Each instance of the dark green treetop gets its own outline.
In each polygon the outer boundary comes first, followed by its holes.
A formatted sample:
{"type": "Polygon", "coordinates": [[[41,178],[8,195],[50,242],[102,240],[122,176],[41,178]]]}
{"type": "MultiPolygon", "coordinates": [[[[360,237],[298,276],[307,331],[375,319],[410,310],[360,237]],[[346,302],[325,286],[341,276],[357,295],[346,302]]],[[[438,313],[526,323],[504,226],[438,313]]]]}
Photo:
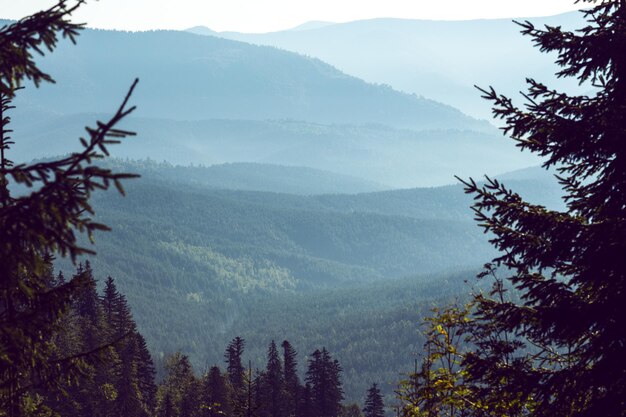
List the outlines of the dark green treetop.
{"type": "Polygon", "coordinates": [[[364,405],[363,412],[365,417],[383,417],[385,416],[383,399],[379,388],[375,382],[368,390],[364,405]]]}
{"type": "Polygon", "coordinates": [[[325,348],[313,352],[309,360],[308,367],[306,374],[306,383],[310,385],[311,393],[312,410],[313,414],[322,417],[337,417],[341,411],[341,402],[344,398],[341,380],[341,376],[342,368],[337,360],[333,358],[325,348]]]}

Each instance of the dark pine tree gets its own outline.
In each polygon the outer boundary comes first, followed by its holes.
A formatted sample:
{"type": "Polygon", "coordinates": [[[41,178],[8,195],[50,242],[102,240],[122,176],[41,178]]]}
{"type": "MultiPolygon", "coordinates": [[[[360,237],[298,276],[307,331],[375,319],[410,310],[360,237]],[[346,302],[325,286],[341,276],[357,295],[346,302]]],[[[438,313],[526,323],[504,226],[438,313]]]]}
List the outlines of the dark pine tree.
{"type": "Polygon", "coordinates": [[[340,417],[363,417],[363,414],[358,404],[354,403],[353,404],[345,405],[342,406],[340,417]]]}
{"type": "Polygon", "coordinates": [[[156,373],[153,361],[144,338],[140,333],[135,333],[134,336],[135,340],[137,368],[137,386],[138,390],[141,395],[142,408],[150,415],[154,415],[154,411],[156,407],[156,398],[157,388],[155,382],[155,377],[156,373]]]}
{"type": "Polygon", "coordinates": [[[203,390],[204,404],[202,416],[207,417],[230,416],[231,412],[228,387],[225,376],[221,372],[219,366],[213,366],[205,376],[203,382],[203,390]]]}
{"type": "Polygon", "coordinates": [[[236,394],[244,391],[245,385],[244,379],[245,375],[245,370],[242,364],[242,357],[245,345],[245,340],[237,335],[229,344],[224,355],[227,366],[227,372],[230,383],[236,394]]]}
{"type": "Polygon", "coordinates": [[[368,390],[363,409],[364,417],[385,417],[384,408],[384,404],[382,396],[378,387],[375,382],[368,390]]]}
{"type": "MultiPolygon", "coordinates": [[[[81,278],[85,280],[86,284],[84,289],[76,301],[76,310],[79,315],[89,320],[89,321],[93,326],[97,326],[101,317],[100,306],[100,300],[97,291],[97,283],[94,277],[90,262],[86,260],[84,266],[80,265],[77,271],[77,275],[84,275],[81,278]]],[[[95,347],[95,343],[92,347],[95,347]]]]}
{"type": "Polygon", "coordinates": [[[194,417],[200,414],[202,399],[200,393],[201,388],[195,376],[190,362],[187,356],[177,352],[167,357],[165,363],[165,367],[167,373],[159,388],[160,394],[160,400],[157,409],[157,415],[164,417],[167,413],[171,413],[175,417],[194,417]]]}
{"type": "MultiPolygon", "coordinates": [[[[248,387],[248,392],[253,395],[248,396],[249,400],[247,407],[246,416],[270,417],[269,407],[271,400],[271,391],[270,386],[267,380],[267,372],[256,369],[252,378],[251,383],[248,387]]],[[[248,375],[252,375],[250,367],[248,375]]]]}
{"type": "Polygon", "coordinates": [[[120,296],[120,294],[117,289],[113,278],[109,276],[106,281],[104,291],[102,298],[102,303],[106,320],[111,326],[116,320],[116,305],[120,296]]]}
{"type": "Polygon", "coordinates": [[[284,411],[286,416],[296,416],[297,414],[298,399],[300,392],[302,389],[297,371],[297,353],[288,341],[284,340],[282,343],[283,353],[283,359],[284,377],[283,375],[285,396],[284,401],[284,411]]]}
{"type": "Polygon", "coordinates": [[[176,412],[175,412],[171,394],[168,391],[164,396],[162,404],[158,411],[157,415],[160,417],[176,417],[176,412]]]}
{"type": "Polygon", "coordinates": [[[313,396],[313,390],[310,383],[306,382],[304,386],[300,389],[297,398],[297,405],[296,416],[301,417],[316,417],[316,413],[314,401],[313,396]]]}
{"type": "Polygon", "coordinates": [[[342,370],[338,361],[333,359],[327,350],[324,348],[321,351],[317,349],[309,360],[308,369],[306,375],[306,382],[310,385],[312,393],[312,409],[317,417],[336,417],[340,414],[343,397],[343,391],[341,385],[340,374],[342,370]]]}
{"type": "Polygon", "coordinates": [[[268,349],[268,358],[265,376],[265,381],[267,397],[266,398],[266,406],[269,416],[274,417],[284,417],[284,401],[285,397],[284,392],[283,368],[275,341],[273,339],[268,349]]]}
{"type": "Polygon", "coordinates": [[[115,400],[114,407],[117,415],[132,416],[142,416],[146,415],[139,398],[139,391],[137,373],[137,363],[135,359],[136,351],[136,339],[131,337],[122,344],[117,344],[120,346],[119,351],[120,360],[117,372],[115,384],[117,391],[117,396],[115,400]]]}
{"type": "MultiPolygon", "coordinates": [[[[499,386],[532,402],[532,416],[624,416],[626,411],[626,48],[626,0],[596,1],[583,13],[589,24],[574,33],[558,27],[535,28],[529,21],[521,24],[524,34],[531,36],[541,51],[556,53],[559,77],[575,77],[587,88],[588,94],[575,96],[556,91],[532,79],[528,80],[527,104],[522,108],[515,107],[509,98],[499,95],[492,89],[484,90],[484,97],[494,103],[494,116],[504,119],[504,130],[520,147],[542,156],[545,168],[555,167],[564,190],[567,207],[563,212],[549,210],[542,206],[530,204],[495,180],[488,179],[485,185],[478,185],[472,180],[465,182],[467,192],[475,195],[474,208],[478,222],[494,237],[490,240],[502,254],[492,264],[502,265],[522,301],[518,303],[485,295],[478,298],[477,318],[501,332],[512,332],[523,346],[532,346],[534,353],[509,364],[491,361],[478,350],[468,356],[465,364],[479,386],[499,386]]],[[[517,349],[510,343],[505,349],[517,349]]]]}

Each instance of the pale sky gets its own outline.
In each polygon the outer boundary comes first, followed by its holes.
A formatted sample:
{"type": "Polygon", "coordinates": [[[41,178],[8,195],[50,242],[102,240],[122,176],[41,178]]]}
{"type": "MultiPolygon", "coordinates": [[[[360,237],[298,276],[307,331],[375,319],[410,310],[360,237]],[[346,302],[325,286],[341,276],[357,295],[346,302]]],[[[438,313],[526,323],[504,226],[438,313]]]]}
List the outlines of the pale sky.
{"type": "MultiPolygon", "coordinates": [[[[582,4],[574,5],[574,0],[89,0],[76,15],[76,21],[86,22],[89,27],[130,30],[167,29],[184,29],[201,24],[217,31],[264,32],[287,29],[312,20],[341,22],[382,17],[417,19],[457,20],[487,18],[533,17],[552,15],[581,8],[582,4]]],[[[16,19],[54,4],[55,0],[0,0],[0,18],[16,19]]]]}

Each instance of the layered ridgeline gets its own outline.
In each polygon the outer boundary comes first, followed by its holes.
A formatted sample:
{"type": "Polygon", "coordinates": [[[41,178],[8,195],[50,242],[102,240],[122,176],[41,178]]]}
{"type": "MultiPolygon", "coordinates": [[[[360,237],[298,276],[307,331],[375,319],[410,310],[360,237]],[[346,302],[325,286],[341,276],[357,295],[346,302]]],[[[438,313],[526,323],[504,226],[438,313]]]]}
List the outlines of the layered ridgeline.
{"type": "MultiPolygon", "coordinates": [[[[421,342],[414,330],[421,318],[439,297],[449,299],[468,290],[463,281],[475,273],[452,273],[481,265],[494,255],[484,236],[472,221],[467,199],[459,186],[378,192],[365,194],[299,196],[270,192],[223,190],[214,182],[209,189],[199,179],[214,168],[186,168],[148,163],[139,164],[116,161],[117,169],[143,173],[143,179],[128,182],[126,199],[97,194],[94,201],[99,220],[113,227],[113,232],[97,235],[98,256],[91,260],[100,277],[114,276],[129,300],[140,327],[155,355],[180,350],[191,355],[196,366],[221,362],[222,347],[233,337],[241,334],[260,350],[250,350],[251,358],[260,364],[269,338],[288,338],[306,351],[321,344],[334,351],[346,369],[346,388],[352,399],[358,399],[370,383],[357,375],[389,375],[389,381],[397,381],[397,373],[411,367],[412,353],[421,342]],[[195,171],[186,183],[179,170],[195,171]]],[[[509,184],[536,201],[556,204],[557,185],[527,172],[523,181],[509,180],[509,184]]],[[[308,188],[304,176],[297,187],[308,188]]]]}
{"type": "Polygon", "coordinates": [[[182,32],[166,31],[133,33],[96,30],[85,30],[76,46],[63,44],[54,54],[42,59],[42,67],[57,78],[57,84],[21,90],[18,95],[12,125],[17,141],[12,154],[17,161],[68,153],[73,150],[84,125],[114,109],[134,75],[141,79],[132,101],[139,106],[134,119],[128,119],[123,127],[139,132],[139,136],[111,149],[115,156],[139,159],[148,157],[177,164],[216,164],[238,162],[303,166],[361,178],[390,187],[432,186],[452,183],[454,174],[465,176],[497,173],[538,164],[519,152],[486,122],[470,118],[454,108],[414,95],[404,94],[385,86],[370,84],[348,75],[318,60],[282,50],[182,32]]]}
{"type": "Polygon", "coordinates": [[[488,124],[471,118],[451,107],[413,95],[403,94],[385,86],[370,84],[341,72],[322,61],[269,47],[256,46],[245,43],[175,31],[127,32],[96,30],[84,30],[76,47],[69,42],[63,44],[51,55],[41,59],[41,68],[55,76],[57,84],[27,89],[20,93],[16,103],[21,110],[27,107],[45,109],[64,114],[83,112],[109,112],[116,105],[134,77],[140,77],[141,83],[132,100],[138,107],[137,116],[183,120],[220,119],[244,119],[248,120],[289,119],[326,123],[375,123],[406,128],[485,128],[488,124]]]}
{"type": "MultiPolygon", "coordinates": [[[[247,121],[227,120],[177,121],[158,119],[135,118],[127,121],[123,127],[138,132],[138,136],[110,149],[114,156],[138,159],[148,158],[178,164],[218,164],[244,162],[248,163],[306,167],[359,178],[389,188],[443,185],[455,182],[453,175],[466,176],[493,175],[534,164],[538,161],[519,151],[497,131],[487,132],[447,129],[419,131],[400,129],[379,125],[336,125],[291,121],[247,121]]],[[[17,160],[61,154],[75,148],[83,126],[99,116],[91,114],[73,115],[44,119],[31,124],[23,113],[15,112],[14,126],[16,141],[13,152],[17,160]]],[[[353,191],[374,191],[374,189],[356,187],[353,191]]],[[[347,190],[326,190],[326,192],[347,192],[347,190]]]]}
{"type": "MultiPolygon", "coordinates": [[[[520,28],[509,19],[490,19],[463,21],[440,21],[397,19],[373,19],[344,23],[313,22],[291,30],[259,34],[224,32],[218,33],[204,27],[190,28],[189,32],[239,40],[262,45],[270,45],[318,58],[347,73],[371,82],[387,84],[398,90],[419,94],[454,106],[475,117],[490,119],[490,105],[480,98],[473,86],[496,86],[499,92],[515,94],[524,87],[524,78],[531,76],[554,87],[569,89],[576,86],[575,81],[558,79],[554,75],[554,56],[539,53],[529,40],[519,34],[520,28]]],[[[537,27],[548,25],[576,28],[584,23],[580,13],[573,12],[556,16],[530,19],[537,27]]]]}

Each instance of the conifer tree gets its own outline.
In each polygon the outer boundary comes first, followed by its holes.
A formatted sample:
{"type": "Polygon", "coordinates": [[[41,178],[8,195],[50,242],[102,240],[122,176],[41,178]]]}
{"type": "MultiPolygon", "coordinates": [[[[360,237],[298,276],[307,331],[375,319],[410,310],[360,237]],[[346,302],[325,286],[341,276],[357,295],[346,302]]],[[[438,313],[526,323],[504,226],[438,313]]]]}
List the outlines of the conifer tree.
{"type": "Polygon", "coordinates": [[[341,410],[341,402],[343,399],[343,390],[341,386],[341,380],[340,376],[342,369],[338,361],[332,357],[325,347],[320,350],[316,350],[309,360],[308,369],[306,375],[306,382],[310,384],[312,395],[312,406],[313,414],[319,417],[337,417],[341,410]]]}
{"type": "Polygon", "coordinates": [[[172,417],[190,417],[200,413],[201,399],[199,393],[198,381],[196,379],[189,358],[177,351],[176,353],[167,357],[166,362],[166,368],[167,374],[165,380],[160,384],[158,396],[159,398],[157,414],[164,417],[169,414],[172,417]]]}
{"type": "Polygon", "coordinates": [[[202,415],[206,417],[230,416],[231,412],[228,385],[225,376],[221,374],[220,368],[217,366],[212,366],[203,381],[203,387],[204,405],[202,415]]]}
{"type": "Polygon", "coordinates": [[[266,406],[269,416],[274,417],[283,417],[284,413],[284,388],[283,369],[276,344],[273,339],[268,349],[268,360],[266,369],[265,380],[267,395],[266,402],[266,406]]]}
{"type": "Polygon", "coordinates": [[[255,376],[253,374],[251,361],[248,362],[248,367],[243,376],[243,388],[239,395],[235,392],[233,397],[233,401],[231,405],[233,410],[233,415],[244,417],[259,417],[262,413],[263,404],[261,395],[262,381],[264,374],[257,371],[255,376]]]}
{"type": "Polygon", "coordinates": [[[251,362],[249,362],[248,380],[247,390],[248,394],[247,397],[248,399],[246,407],[245,415],[251,417],[270,417],[271,390],[266,371],[262,370],[256,369],[252,378],[251,362]]]}
{"type": "Polygon", "coordinates": [[[313,397],[313,390],[311,384],[305,381],[305,384],[300,391],[297,400],[297,409],[296,416],[301,417],[316,417],[316,411],[314,402],[313,397]]]}
{"type": "Polygon", "coordinates": [[[97,291],[97,283],[94,277],[90,262],[86,260],[83,268],[79,267],[77,274],[84,274],[85,286],[80,296],[76,301],[77,305],[77,313],[88,320],[95,327],[100,319],[100,302],[97,291]]]}
{"type": "Polygon", "coordinates": [[[340,417],[364,417],[362,412],[358,404],[355,403],[347,405],[343,405],[341,410],[340,417]]]}
{"type": "Polygon", "coordinates": [[[244,381],[245,371],[242,362],[242,357],[245,345],[245,340],[237,335],[229,344],[224,355],[227,365],[227,372],[230,383],[235,393],[244,391],[244,381]]]}
{"type": "Polygon", "coordinates": [[[142,407],[148,415],[153,415],[156,405],[156,398],[157,388],[155,384],[155,375],[156,373],[153,361],[147,346],[145,339],[139,332],[134,334],[136,353],[135,358],[137,362],[137,386],[141,397],[142,407]]]}
{"type": "Polygon", "coordinates": [[[78,244],[78,235],[85,233],[92,241],[94,232],[108,228],[92,220],[93,210],[88,202],[95,189],[107,189],[113,184],[123,194],[121,180],[133,175],[114,173],[97,165],[95,161],[108,155],[107,147],[132,133],[117,129],[116,125],[135,109],[126,107],[134,86],[110,120],[87,129],[88,138],[81,138],[82,150],[57,160],[26,164],[14,164],[8,154],[14,141],[9,135],[11,101],[26,79],[37,85],[54,79],[40,69],[32,53],[52,52],[58,46],[59,36],[75,41],[81,26],[70,21],[70,16],[84,2],[59,0],[53,7],[0,28],[0,264],[3,270],[0,291],[0,414],[12,417],[51,411],[42,409],[43,400],[36,394],[36,389],[53,389],[61,379],[78,378],[90,359],[86,352],[71,356],[59,358],[53,341],[62,317],[67,313],[73,301],[89,283],[81,274],[60,285],[51,287],[46,256],[52,255],[69,256],[74,262],[77,256],[94,252],[78,244]],[[15,197],[11,192],[15,186],[28,190],[15,197]]]}
{"type": "Polygon", "coordinates": [[[299,394],[302,388],[301,388],[297,370],[297,353],[288,341],[284,340],[282,343],[283,353],[284,375],[285,397],[284,401],[285,405],[285,416],[293,416],[297,415],[297,407],[299,394]]]}
{"type": "Polygon", "coordinates": [[[520,294],[522,303],[485,296],[478,296],[477,319],[499,331],[514,333],[521,344],[501,346],[518,359],[508,364],[488,358],[478,349],[466,357],[465,366],[478,385],[494,387],[503,383],[502,390],[532,400],[531,416],[624,416],[626,412],[626,212],[626,26],[626,2],[622,0],[586,1],[592,6],[583,12],[588,24],[576,32],[565,31],[560,27],[537,28],[529,22],[521,23],[523,33],[530,36],[542,52],[557,53],[558,77],[575,77],[588,88],[589,94],[574,96],[556,91],[530,78],[525,108],[516,107],[511,99],[497,94],[493,88],[483,91],[485,98],[493,102],[495,116],[504,120],[504,130],[521,148],[543,156],[545,168],[555,167],[564,190],[567,209],[562,213],[531,204],[496,180],[488,179],[484,186],[470,180],[465,182],[466,191],[475,195],[474,209],[478,222],[493,236],[491,241],[502,254],[492,262],[494,266],[504,266],[508,280],[520,294]],[[533,349],[533,355],[523,355],[527,349],[533,349]]]}
{"type": "Polygon", "coordinates": [[[173,404],[171,395],[168,391],[164,395],[161,406],[159,407],[157,415],[160,417],[175,417],[176,415],[173,404]]]}
{"type": "Polygon", "coordinates": [[[117,390],[117,397],[115,401],[115,410],[117,415],[132,416],[143,416],[144,411],[138,395],[139,391],[137,373],[137,363],[135,359],[136,348],[135,343],[135,338],[130,337],[121,344],[119,352],[120,360],[120,365],[118,369],[118,374],[115,383],[117,390]]]}
{"type": "Polygon", "coordinates": [[[116,313],[116,307],[120,294],[118,291],[113,278],[109,276],[105,283],[104,291],[102,297],[102,303],[107,323],[112,324],[116,319],[115,315],[116,313]]]}
{"type": "Polygon", "coordinates": [[[385,417],[384,408],[384,404],[382,396],[378,387],[375,382],[368,390],[363,409],[364,417],[385,417]]]}

